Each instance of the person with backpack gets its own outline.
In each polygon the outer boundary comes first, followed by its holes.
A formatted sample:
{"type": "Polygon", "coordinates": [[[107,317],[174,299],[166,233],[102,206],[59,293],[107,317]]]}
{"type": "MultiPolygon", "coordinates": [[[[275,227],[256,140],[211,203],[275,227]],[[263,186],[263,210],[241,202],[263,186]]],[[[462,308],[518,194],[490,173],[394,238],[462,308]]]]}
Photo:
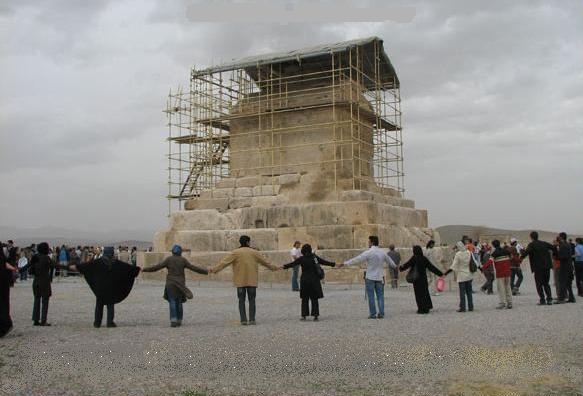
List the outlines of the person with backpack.
{"type": "Polygon", "coordinates": [[[472,284],[475,271],[472,271],[471,264],[474,263],[471,253],[467,248],[464,242],[458,241],[455,248],[456,250],[452,264],[449,269],[445,272],[444,276],[447,276],[450,272],[455,272],[459,290],[459,309],[456,311],[460,313],[466,312],[466,305],[468,311],[474,311],[472,284]]]}
{"type": "Polygon", "coordinates": [[[496,275],[496,282],[499,299],[499,304],[496,309],[512,309],[512,294],[510,285],[511,269],[511,262],[509,250],[501,247],[499,240],[493,240],[492,245],[494,249],[488,262],[483,265],[483,270],[488,269],[490,266],[494,266],[496,275]]]}
{"type": "Polygon", "coordinates": [[[324,273],[321,267],[323,265],[334,267],[336,264],[321,258],[312,251],[312,247],[308,244],[304,244],[301,248],[301,256],[292,262],[282,266],[283,269],[301,267],[300,285],[301,311],[301,320],[305,321],[307,316],[313,316],[313,321],[318,321],[319,315],[319,299],[324,298],[321,281],[324,277],[324,273]],[[311,312],[310,309],[310,302],[311,304],[311,312]]]}
{"type": "Polygon", "coordinates": [[[398,268],[390,257],[379,248],[379,237],[374,235],[369,237],[369,249],[357,256],[343,263],[339,264],[338,268],[352,265],[363,262],[367,262],[367,267],[365,277],[365,283],[366,291],[369,307],[369,319],[380,319],[384,318],[384,285],[385,281],[384,270],[384,264],[393,269],[398,268]],[[375,306],[375,295],[376,293],[377,306],[375,306]]]}

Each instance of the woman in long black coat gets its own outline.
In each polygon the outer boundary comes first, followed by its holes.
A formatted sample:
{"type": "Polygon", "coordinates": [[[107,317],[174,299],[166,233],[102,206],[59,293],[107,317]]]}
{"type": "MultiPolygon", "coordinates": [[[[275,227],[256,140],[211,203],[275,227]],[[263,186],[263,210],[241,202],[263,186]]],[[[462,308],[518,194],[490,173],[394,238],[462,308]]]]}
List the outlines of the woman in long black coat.
{"type": "Polygon", "coordinates": [[[314,254],[310,245],[306,244],[301,247],[302,256],[291,263],[286,264],[282,267],[285,269],[291,268],[297,265],[301,266],[300,288],[301,308],[301,320],[306,320],[306,316],[310,316],[309,302],[311,302],[311,314],[317,322],[319,315],[319,299],[324,297],[321,284],[320,265],[324,265],[334,267],[335,263],[323,259],[314,254]]]}
{"type": "Polygon", "coordinates": [[[413,284],[416,302],[418,307],[417,314],[428,314],[433,307],[428,287],[427,269],[438,276],[443,276],[443,273],[430,262],[423,254],[422,247],[417,245],[413,247],[413,256],[405,263],[399,267],[399,271],[412,270],[416,268],[418,275],[417,279],[413,284]]]}
{"type": "Polygon", "coordinates": [[[32,286],[34,298],[32,319],[34,326],[51,326],[47,321],[49,300],[52,295],[52,290],[51,286],[52,280],[52,274],[55,268],[66,269],[68,267],[59,265],[48,256],[50,251],[48,243],[42,242],[37,246],[38,254],[31,259],[30,266],[30,273],[34,275],[32,286]]]}

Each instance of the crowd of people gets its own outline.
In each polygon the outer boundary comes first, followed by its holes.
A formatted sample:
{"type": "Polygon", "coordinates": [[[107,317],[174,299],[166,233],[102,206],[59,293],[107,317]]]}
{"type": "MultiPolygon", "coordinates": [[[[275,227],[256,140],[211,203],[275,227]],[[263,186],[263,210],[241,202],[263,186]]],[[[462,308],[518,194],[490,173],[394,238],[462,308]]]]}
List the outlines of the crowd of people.
{"type": "MultiPolygon", "coordinates": [[[[464,235],[454,246],[455,254],[449,268],[444,272],[435,261],[435,241],[429,241],[424,249],[414,245],[412,258],[403,263],[399,252],[391,244],[387,253],[379,248],[379,237],[373,235],[368,238],[369,248],[357,256],[338,265],[317,255],[310,245],[296,241],[290,253],[291,262],[277,267],[251,245],[250,236],[242,235],[239,240],[241,246],[228,254],[215,266],[204,268],[194,265],[182,256],[182,248],[176,244],[172,249],[172,255],[156,265],[142,269],[145,273],[167,269],[163,298],[168,301],[171,327],[180,327],[183,319],[183,303],[194,296],[186,286],[185,269],[206,275],[220,272],[230,266],[233,272],[233,283],[236,288],[241,325],[256,325],[256,300],[259,264],[275,272],[292,268],[292,290],[299,291],[301,303],[300,309],[302,322],[310,315],[317,322],[320,315],[318,300],[324,297],[321,281],[326,277],[321,265],[341,268],[360,264],[366,267],[364,278],[370,320],[385,318],[384,292],[386,268],[390,271],[392,288],[398,288],[399,272],[407,271],[406,281],[412,283],[419,314],[428,314],[433,308],[429,287],[433,283],[436,294],[442,290],[443,278],[454,272],[459,292],[459,306],[457,312],[474,311],[472,283],[480,270],[486,280],[480,289],[487,294],[493,294],[494,279],[499,299],[498,309],[512,309],[514,297],[519,295],[523,277],[521,265],[525,257],[529,260],[541,306],[576,302],[571,284],[575,279],[578,295],[583,297],[583,239],[579,238],[573,243],[565,233],[560,233],[553,243],[540,241],[537,231],[530,234],[531,242],[523,248],[514,237],[507,243],[495,239],[489,243],[476,243],[464,235]],[[553,299],[550,284],[551,270],[554,274],[557,298],[553,299]],[[435,276],[434,282],[429,280],[427,271],[435,276]]],[[[17,273],[22,281],[26,281],[28,274],[34,276],[32,287],[34,297],[32,320],[34,326],[50,326],[48,319],[49,300],[52,294],[51,282],[57,271],[63,274],[72,271],[81,273],[96,298],[94,327],[101,327],[104,307],[107,307],[106,327],[116,327],[114,320],[114,305],[124,300],[129,294],[141,268],[136,265],[137,248],[89,247],[70,248],[65,246],[52,249],[45,242],[20,249],[10,241],[0,249],[0,338],[12,329],[9,300],[10,290],[17,273]]]]}
{"type": "MultiPolygon", "coordinates": [[[[64,266],[88,262],[103,256],[103,251],[104,247],[98,246],[68,246],[64,244],[60,246],[49,247],[49,251],[48,256],[54,261],[64,266]]],[[[13,240],[9,240],[1,246],[8,263],[17,268],[18,271],[14,274],[14,278],[11,282],[28,280],[29,271],[27,271],[29,263],[34,256],[38,254],[38,247],[36,243],[22,248],[14,245],[13,240]]],[[[137,265],[137,256],[138,250],[136,246],[132,247],[131,249],[127,246],[119,246],[115,250],[115,258],[133,265],[137,265]]],[[[63,276],[76,275],[75,271],[70,273],[69,270],[56,267],[55,272],[51,275],[58,276],[63,276]]]]}

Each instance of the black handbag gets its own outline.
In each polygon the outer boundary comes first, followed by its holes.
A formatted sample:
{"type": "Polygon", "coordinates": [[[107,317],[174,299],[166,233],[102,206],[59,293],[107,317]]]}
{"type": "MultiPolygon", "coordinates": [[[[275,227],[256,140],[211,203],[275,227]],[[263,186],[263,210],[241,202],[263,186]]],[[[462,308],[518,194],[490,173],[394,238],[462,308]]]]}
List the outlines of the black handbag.
{"type": "Polygon", "coordinates": [[[471,273],[475,273],[477,270],[477,266],[474,260],[473,255],[470,251],[470,254],[469,269],[471,273]]]}
{"type": "Polygon", "coordinates": [[[409,270],[406,276],[406,281],[409,283],[414,283],[418,280],[419,276],[419,271],[418,273],[417,265],[413,265],[409,270]]]}
{"type": "Polygon", "coordinates": [[[318,261],[317,257],[314,257],[314,261],[315,269],[316,274],[319,279],[322,280],[325,278],[325,273],[323,269],[318,261]]]}

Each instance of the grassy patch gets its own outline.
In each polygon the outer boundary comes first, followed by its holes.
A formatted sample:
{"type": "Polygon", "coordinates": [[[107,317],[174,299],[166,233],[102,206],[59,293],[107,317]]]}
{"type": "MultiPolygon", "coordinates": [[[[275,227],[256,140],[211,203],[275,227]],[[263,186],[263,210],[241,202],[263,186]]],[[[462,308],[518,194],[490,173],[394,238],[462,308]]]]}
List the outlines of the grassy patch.
{"type": "Polygon", "coordinates": [[[536,380],[532,380],[517,382],[495,382],[489,383],[485,382],[463,383],[457,383],[451,386],[448,391],[449,396],[519,396],[542,395],[582,396],[578,389],[577,385],[559,376],[552,375],[548,375],[536,380]]]}
{"type": "Polygon", "coordinates": [[[179,396],[207,396],[207,390],[206,388],[204,389],[200,389],[196,390],[188,389],[184,390],[179,393],[179,396]]]}

